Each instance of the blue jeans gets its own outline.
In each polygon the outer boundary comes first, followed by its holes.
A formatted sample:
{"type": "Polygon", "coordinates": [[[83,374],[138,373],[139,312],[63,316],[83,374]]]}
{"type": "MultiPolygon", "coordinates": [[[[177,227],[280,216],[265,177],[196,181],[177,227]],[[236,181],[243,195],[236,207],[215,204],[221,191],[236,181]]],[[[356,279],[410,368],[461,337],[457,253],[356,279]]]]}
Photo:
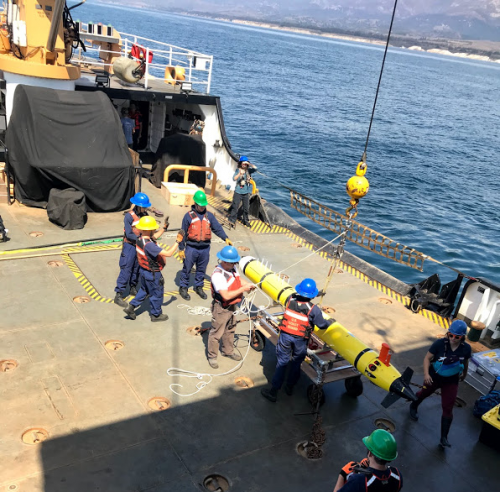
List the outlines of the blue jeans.
{"type": "Polygon", "coordinates": [[[186,245],[185,254],[185,259],[183,265],[183,269],[181,274],[179,283],[180,287],[188,288],[189,284],[189,279],[191,270],[194,264],[196,267],[195,281],[194,283],[195,287],[203,287],[204,283],[206,270],[210,259],[210,247],[198,248],[186,245]]]}
{"type": "Polygon", "coordinates": [[[140,288],[135,298],[130,301],[130,304],[135,308],[142,304],[148,295],[151,307],[150,314],[156,317],[162,314],[162,307],[164,292],[164,280],[160,271],[154,273],[141,268],[140,275],[140,288]]]}
{"type": "Polygon", "coordinates": [[[122,250],[119,261],[120,273],[118,277],[115,292],[119,293],[123,293],[126,289],[128,285],[132,286],[137,284],[139,280],[139,269],[140,269],[137,258],[136,246],[126,242],[123,242],[122,250]]]}
{"type": "Polygon", "coordinates": [[[308,340],[282,332],[280,332],[278,342],[276,346],[277,364],[274,376],[272,380],[272,387],[277,390],[281,388],[285,378],[285,374],[287,366],[290,362],[290,368],[287,381],[287,386],[292,387],[296,384],[300,376],[300,367],[307,354],[308,340]]]}

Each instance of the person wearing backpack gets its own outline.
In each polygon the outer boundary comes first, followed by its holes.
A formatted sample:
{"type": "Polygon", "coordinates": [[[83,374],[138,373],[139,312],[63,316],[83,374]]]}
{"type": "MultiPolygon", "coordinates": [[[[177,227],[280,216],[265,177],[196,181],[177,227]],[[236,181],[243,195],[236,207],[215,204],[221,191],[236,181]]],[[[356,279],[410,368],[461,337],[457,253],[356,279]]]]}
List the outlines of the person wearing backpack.
{"type": "Polygon", "coordinates": [[[410,418],[418,422],[418,408],[422,401],[437,390],[441,388],[442,415],[441,420],[441,433],[440,444],[443,448],[452,446],[448,441],[448,435],[453,419],[453,409],[458,391],[459,382],[464,380],[467,374],[469,360],[472,354],[471,346],[464,341],[467,331],[467,324],[461,320],[455,320],[451,324],[445,337],[434,342],[427,353],[423,361],[424,375],[424,384],[422,389],[416,393],[418,400],[410,404],[410,418]]]}

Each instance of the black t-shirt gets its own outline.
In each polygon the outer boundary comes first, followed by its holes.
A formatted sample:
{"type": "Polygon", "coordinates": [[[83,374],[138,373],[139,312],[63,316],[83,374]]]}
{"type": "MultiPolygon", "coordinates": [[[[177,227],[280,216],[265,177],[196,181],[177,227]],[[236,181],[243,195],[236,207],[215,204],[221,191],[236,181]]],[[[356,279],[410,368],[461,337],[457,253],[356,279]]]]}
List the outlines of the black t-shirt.
{"type": "Polygon", "coordinates": [[[434,356],[431,362],[430,374],[433,378],[437,376],[451,383],[458,383],[461,370],[460,371],[460,366],[464,364],[467,360],[471,358],[472,353],[471,346],[463,340],[454,352],[447,337],[435,341],[430,348],[429,351],[434,356]]]}

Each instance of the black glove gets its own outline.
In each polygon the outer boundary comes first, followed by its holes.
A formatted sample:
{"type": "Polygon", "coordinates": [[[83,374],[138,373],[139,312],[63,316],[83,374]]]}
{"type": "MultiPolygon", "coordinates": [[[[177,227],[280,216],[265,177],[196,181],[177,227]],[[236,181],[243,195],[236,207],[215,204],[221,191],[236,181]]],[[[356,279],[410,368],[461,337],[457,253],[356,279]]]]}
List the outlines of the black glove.
{"type": "Polygon", "coordinates": [[[166,230],[167,232],[169,225],[169,219],[168,215],[165,219],[163,228],[165,232],[166,230]]]}

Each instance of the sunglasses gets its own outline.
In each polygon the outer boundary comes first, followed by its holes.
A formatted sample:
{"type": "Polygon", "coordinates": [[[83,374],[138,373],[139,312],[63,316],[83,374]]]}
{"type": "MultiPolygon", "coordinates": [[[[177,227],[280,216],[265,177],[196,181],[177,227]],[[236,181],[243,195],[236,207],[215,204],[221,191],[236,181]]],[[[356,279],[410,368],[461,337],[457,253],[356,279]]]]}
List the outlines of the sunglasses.
{"type": "Polygon", "coordinates": [[[448,337],[450,338],[457,339],[461,339],[462,337],[461,335],[457,335],[450,333],[448,333],[448,337]]]}

